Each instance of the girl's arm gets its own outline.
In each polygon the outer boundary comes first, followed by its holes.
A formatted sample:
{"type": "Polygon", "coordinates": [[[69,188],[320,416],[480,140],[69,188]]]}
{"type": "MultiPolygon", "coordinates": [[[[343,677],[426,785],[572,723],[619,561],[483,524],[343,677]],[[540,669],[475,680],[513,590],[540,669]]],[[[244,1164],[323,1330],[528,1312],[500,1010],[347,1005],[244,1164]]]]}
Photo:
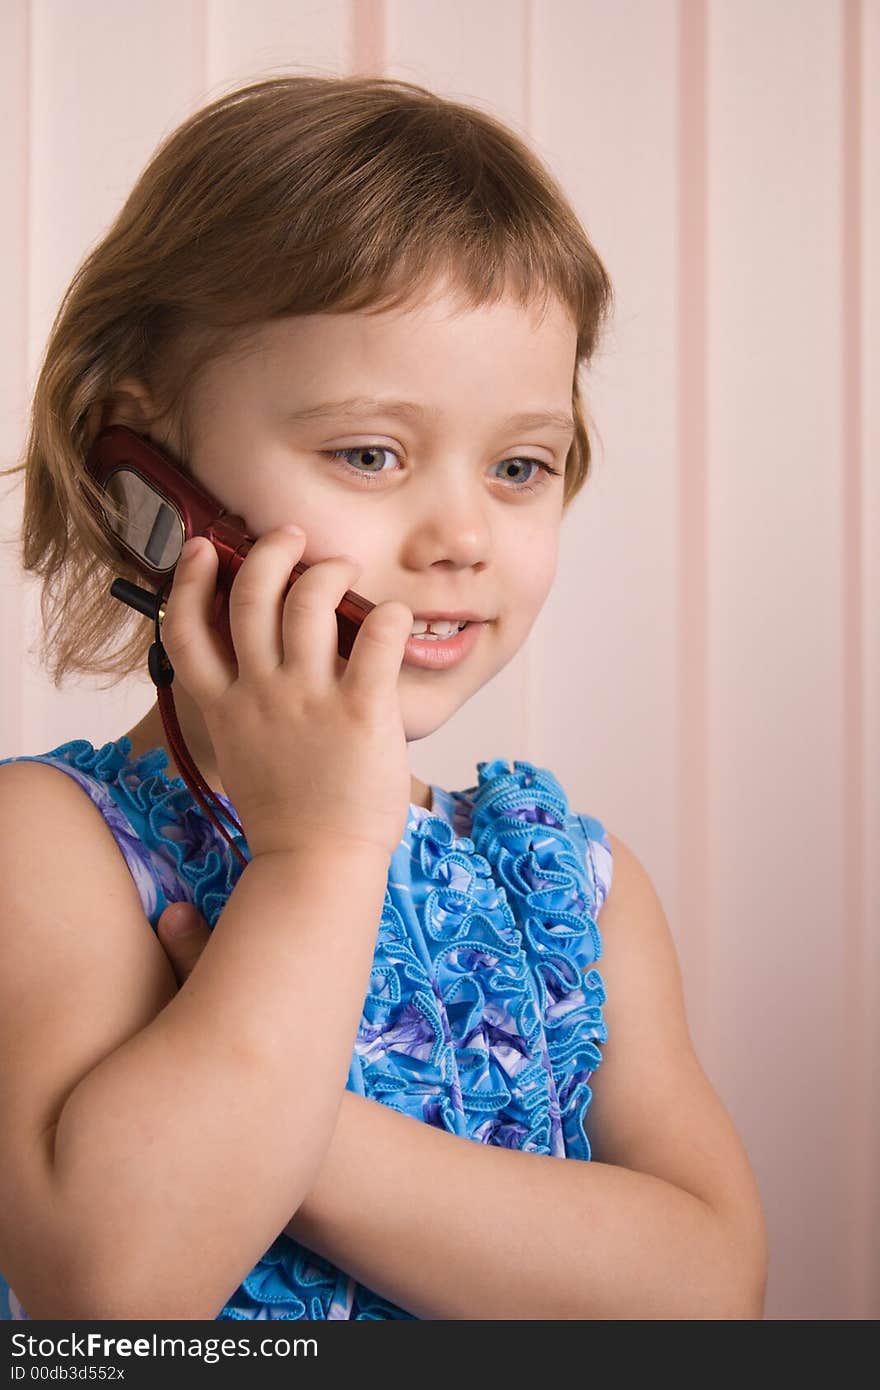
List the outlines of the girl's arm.
{"type": "Polygon", "coordinates": [[[603,1011],[610,1035],[592,1083],[594,1097],[585,1120],[594,1160],[584,1163],[483,1145],[420,1123],[374,1101],[346,1092],[318,1178],[286,1232],[415,1316],[434,1319],[762,1319],[767,1270],[766,1232],[759,1194],[741,1140],[694,1054],[687,1028],[679,965],[664,912],[645,869],[622,841],[610,836],[615,859],[612,887],[600,917],[604,952],[598,965],[608,995],[603,1011]]]}
{"type": "MultiPolygon", "coordinates": [[[[600,916],[604,951],[599,965],[608,997],[604,1010],[609,1032],[586,1120],[594,1161],[586,1163],[474,1144],[346,1091],[319,1175],[285,1232],[419,1318],[761,1319],[767,1271],[766,1233],[758,1190],[740,1139],[694,1054],[687,1029],[679,966],[664,912],[644,867],[622,842],[611,835],[615,867],[611,891],[600,916]]],[[[196,934],[187,947],[195,959],[200,943],[196,934]]]]}
{"type": "Polygon", "coordinates": [[[572,1161],[479,1144],[422,1123],[367,1098],[345,1092],[331,1146],[315,1185],[285,1232],[416,1317],[428,1319],[761,1319],[764,1294],[757,1268],[731,1218],[673,1184],[624,1167],[572,1161]]]}
{"type": "Polygon", "coordinates": [[[0,1206],[0,1267],[31,1318],[214,1318],[277,1235],[315,1177],[335,1124],[368,981],[387,881],[388,862],[379,848],[350,846],[341,875],[339,849],[258,855],[243,869],[196,967],[179,991],[141,905],[134,880],[103,817],[69,777],[35,763],[0,767],[0,990],[0,1158],[6,1200],[0,1206]]]}

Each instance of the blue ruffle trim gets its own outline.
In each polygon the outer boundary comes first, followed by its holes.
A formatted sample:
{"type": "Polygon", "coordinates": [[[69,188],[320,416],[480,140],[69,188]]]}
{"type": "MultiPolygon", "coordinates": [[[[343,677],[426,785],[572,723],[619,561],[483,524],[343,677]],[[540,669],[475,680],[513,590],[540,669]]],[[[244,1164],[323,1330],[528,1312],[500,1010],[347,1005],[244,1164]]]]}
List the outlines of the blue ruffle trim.
{"type": "MultiPolygon", "coordinates": [[[[595,916],[608,888],[594,876],[583,818],[569,813],[565,792],[550,772],[523,761],[478,763],[479,787],[462,794],[470,809],[471,836],[458,838],[448,820],[431,814],[409,822],[409,835],[392,859],[369,988],[357,1037],[348,1088],[419,1120],[481,1142],[588,1161],[591,1148],[582,1121],[593,1095],[587,1081],[602,1059],[598,1044],[608,1039],[601,1008],[606,999],[601,975],[592,967],[603,951],[595,916]],[[420,869],[405,891],[404,859],[420,869]]],[[[412,1315],[357,1283],[334,1266],[321,1262],[291,1238],[282,1235],[270,1251],[273,1304],[290,1317],[408,1318],[412,1315]],[[303,1269],[308,1268],[310,1303],[303,1284],[303,1269]]],[[[220,1317],[259,1317],[265,1290],[260,1263],[222,1312],[220,1317]]],[[[587,822],[609,853],[611,847],[599,822],[587,822]]]]}
{"type": "MultiPolygon", "coordinates": [[[[39,757],[2,760],[51,762],[76,779],[102,812],[121,849],[139,891],[147,915],[154,929],[168,903],[183,900],[194,903],[212,929],[243,870],[222,836],[195,801],[182,779],[169,777],[162,769],[167,765],[164,752],[159,747],[129,762],[130,740],[125,736],[96,750],[87,740],[73,740],[39,757]]],[[[251,858],[246,842],[229,821],[227,828],[246,859],[251,858]]],[[[221,805],[231,811],[229,799],[219,795],[221,805]]]]}

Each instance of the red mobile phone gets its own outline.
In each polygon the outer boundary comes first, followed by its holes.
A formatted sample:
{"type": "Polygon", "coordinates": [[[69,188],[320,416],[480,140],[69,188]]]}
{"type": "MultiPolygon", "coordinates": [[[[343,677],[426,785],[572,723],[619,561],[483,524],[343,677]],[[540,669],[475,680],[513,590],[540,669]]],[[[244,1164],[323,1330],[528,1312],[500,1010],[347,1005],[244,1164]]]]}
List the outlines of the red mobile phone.
{"type": "MultiPolygon", "coordinates": [[[[212,624],[235,656],[229,624],[229,593],[236,574],[255,539],[247,534],[243,518],[228,513],[219,502],[177,466],[157,445],[124,425],[105,427],[94,440],[86,461],[87,472],[110,506],[101,505],[98,519],[111,539],[120,546],[144,578],[160,587],[172,576],[185,540],[203,534],[214,544],[219,560],[212,624]]],[[[339,656],[348,660],[359,626],[375,605],[353,591],[346,591],[336,610],[339,656]]],[[[286,591],[310,567],[301,561],[295,565],[286,591]]],[[[94,509],[93,499],[83,490],[84,494],[94,509]]]]}

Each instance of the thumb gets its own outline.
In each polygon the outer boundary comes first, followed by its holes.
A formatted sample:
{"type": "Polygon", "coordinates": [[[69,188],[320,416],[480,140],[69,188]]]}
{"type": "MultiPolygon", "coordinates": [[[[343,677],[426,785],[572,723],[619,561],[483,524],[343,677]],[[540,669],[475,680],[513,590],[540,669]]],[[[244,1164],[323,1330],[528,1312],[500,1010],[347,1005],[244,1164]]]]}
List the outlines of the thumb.
{"type": "Polygon", "coordinates": [[[162,913],[157,926],[157,933],[173,968],[179,985],[183,984],[194,968],[210,937],[210,932],[204,919],[194,905],[184,902],[177,902],[169,905],[162,913]]]}

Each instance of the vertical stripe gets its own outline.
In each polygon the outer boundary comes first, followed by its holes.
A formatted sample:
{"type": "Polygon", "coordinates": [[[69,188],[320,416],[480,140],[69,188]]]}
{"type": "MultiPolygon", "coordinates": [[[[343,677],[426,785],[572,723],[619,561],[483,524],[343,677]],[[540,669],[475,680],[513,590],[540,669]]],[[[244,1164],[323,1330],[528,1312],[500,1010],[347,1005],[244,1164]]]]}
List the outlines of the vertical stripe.
{"type": "Polygon", "coordinates": [[[192,18],[191,31],[193,110],[207,103],[211,98],[209,91],[210,83],[216,80],[216,76],[213,72],[210,54],[210,42],[212,26],[211,0],[192,0],[192,18]]]}
{"type": "Polygon", "coordinates": [[[713,1023],[710,925],[712,916],[709,824],[711,813],[709,781],[708,716],[708,556],[709,552],[707,386],[708,335],[707,240],[707,0],[681,0],[679,11],[679,215],[678,295],[679,351],[678,396],[680,555],[679,568],[679,688],[677,741],[680,765],[678,820],[680,828],[678,873],[683,935],[687,937],[689,968],[688,1006],[692,1031],[703,1040],[701,1055],[707,1070],[717,1075],[720,1041],[713,1023]]]}
{"type": "Polygon", "coordinates": [[[35,69],[36,51],[33,39],[32,0],[26,5],[25,44],[23,59],[27,76],[23,138],[25,148],[24,209],[24,224],[25,240],[23,250],[22,274],[26,285],[24,321],[22,327],[22,337],[28,369],[28,384],[35,382],[42,344],[34,341],[33,322],[34,287],[33,283],[34,261],[32,250],[35,220],[34,209],[35,190],[33,173],[34,167],[34,106],[36,95],[35,69]]]}
{"type": "Polygon", "coordinates": [[[861,80],[862,0],[845,0],[842,7],[841,218],[841,275],[842,521],[843,544],[841,586],[843,761],[841,820],[843,855],[841,962],[844,973],[845,1018],[843,1056],[847,1070],[844,1096],[850,1172],[847,1187],[849,1305],[852,1318],[877,1316],[877,1290],[871,1290],[872,1222],[867,1219],[880,1160],[876,1144],[876,1119],[867,1100],[870,1095],[869,1053],[870,1049],[866,988],[869,954],[867,937],[865,826],[865,715],[863,698],[865,663],[862,635],[863,594],[862,579],[862,352],[861,348],[863,272],[861,234],[862,212],[862,99],[861,80]]]}
{"type": "Polygon", "coordinates": [[[386,25],[385,0],[350,0],[349,23],[351,38],[351,71],[353,75],[379,75],[383,74],[386,58],[386,25]]]}
{"type": "MultiPolygon", "coordinates": [[[[520,756],[532,762],[538,761],[536,725],[540,722],[533,717],[540,683],[535,665],[537,658],[537,646],[534,641],[526,643],[520,663],[521,678],[517,686],[520,702],[520,725],[522,740],[520,745],[524,751],[520,756]]],[[[535,37],[535,18],[533,0],[523,0],[522,17],[522,108],[521,115],[524,127],[533,137],[534,94],[533,90],[534,72],[532,59],[535,37]]]]}

